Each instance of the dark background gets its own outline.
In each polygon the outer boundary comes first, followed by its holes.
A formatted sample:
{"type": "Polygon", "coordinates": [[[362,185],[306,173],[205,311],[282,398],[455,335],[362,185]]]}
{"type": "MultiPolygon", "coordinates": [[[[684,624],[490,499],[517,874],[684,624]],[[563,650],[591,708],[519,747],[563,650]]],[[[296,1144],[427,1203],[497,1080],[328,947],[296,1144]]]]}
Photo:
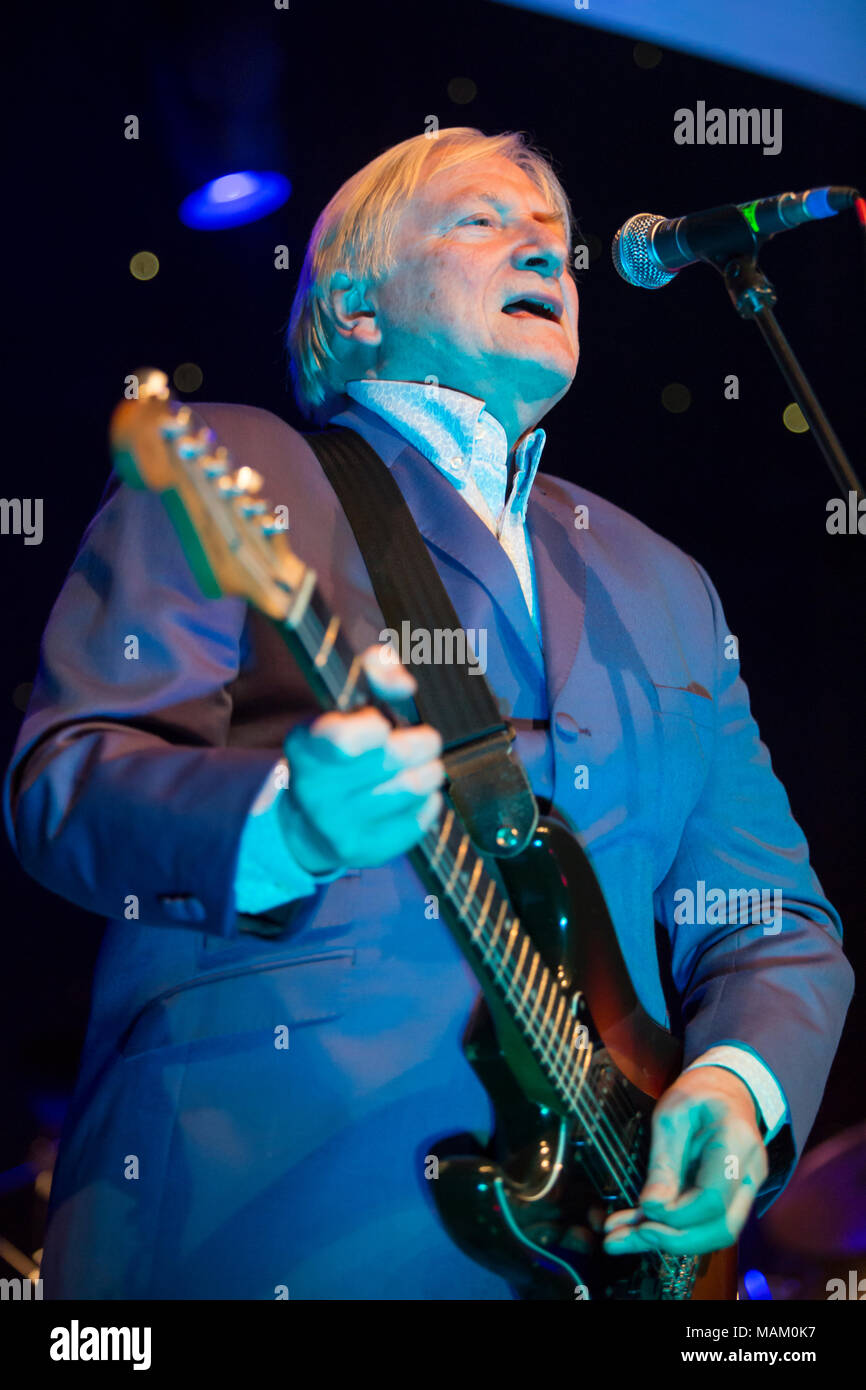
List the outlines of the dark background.
{"type": "MultiPolygon", "coordinates": [[[[126,374],[141,365],[199,364],[204,384],[190,399],[250,402],[304,425],[286,388],[281,336],[312,222],[337,185],[384,148],[425,129],[425,117],[486,132],[522,129],[552,155],[595,259],[580,275],[582,360],[573,390],[546,420],[545,469],[597,490],[701,560],[720,591],[764,738],[811,845],[813,865],[845,922],[847,951],[858,972],[864,964],[862,760],[864,537],[827,535],[826,503],[839,492],[809,434],[793,435],[781,423],[789,396],[753,326],[738,320],[715,271],[693,267],[662,293],[625,286],[612,269],[607,248],[616,227],[637,210],[669,215],[834,181],[866,188],[863,109],[666,49],[654,67],[639,66],[633,40],[475,0],[422,5],[291,2],[291,8],[210,1],[206,4],[86,7],[85,13],[34,10],[33,28],[10,43],[5,281],[6,337],[13,356],[13,388],[6,401],[2,492],[44,499],[44,543],[0,537],[7,603],[0,754],[8,762],[38,658],[39,635],[108,475],[106,426],[126,374]],[[277,168],[294,183],[290,203],[265,219],[235,230],[191,231],[176,216],[180,199],[205,179],[240,168],[277,168]],[[775,158],[754,147],[682,147],[673,143],[674,110],[708,106],[783,108],[783,149],[775,158]],[[160,273],[148,283],[132,279],[128,260],[141,249],[159,256],[160,273]],[[692,406],[680,415],[664,410],[660,393],[672,381],[688,386],[692,406]],[[124,116],[139,116],[140,140],[124,140],[124,116]],[[274,269],[274,246],[289,246],[290,270],[274,269]],[[739,376],[740,400],[723,398],[727,375],[739,376]]],[[[43,1168],[77,1065],[101,923],[42,889],[20,869],[5,838],[0,842],[5,918],[0,1036],[8,1076],[1,1101],[0,1173],[29,1161],[43,1168]]],[[[862,471],[864,251],[851,213],[778,238],[761,255],[780,296],[779,317],[856,468],[862,471]]],[[[863,1003],[856,997],[811,1144],[863,1119],[863,1003]]],[[[41,1206],[13,1177],[0,1182],[0,1231],[30,1252],[40,1243],[41,1206]]]]}

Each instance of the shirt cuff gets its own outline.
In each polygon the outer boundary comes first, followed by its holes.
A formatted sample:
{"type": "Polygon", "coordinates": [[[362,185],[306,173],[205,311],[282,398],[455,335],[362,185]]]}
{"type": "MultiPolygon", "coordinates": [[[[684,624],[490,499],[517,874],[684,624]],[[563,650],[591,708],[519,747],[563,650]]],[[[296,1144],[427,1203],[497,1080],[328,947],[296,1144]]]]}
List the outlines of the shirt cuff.
{"type": "Polygon", "coordinates": [[[715,1046],[709,1049],[684,1069],[684,1073],[697,1067],[710,1065],[724,1068],[733,1072],[745,1083],[753,1097],[765,1127],[764,1141],[767,1145],[779,1132],[788,1119],[788,1109],[785,1097],[773,1073],[754,1051],[743,1044],[733,1042],[715,1046]]]}
{"type": "Polygon", "coordinates": [[[236,911],[248,915],[256,915],[299,898],[312,895],[320,884],[332,882],[343,874],[342,868],[327,874],[311,874],[301,866],[287,848],[279,820],[279,801],[286,793],[289,773],[287,760],[284,756],[276,762],[266,778],[248,814],[241,837],[234,886],[236,911]]]}

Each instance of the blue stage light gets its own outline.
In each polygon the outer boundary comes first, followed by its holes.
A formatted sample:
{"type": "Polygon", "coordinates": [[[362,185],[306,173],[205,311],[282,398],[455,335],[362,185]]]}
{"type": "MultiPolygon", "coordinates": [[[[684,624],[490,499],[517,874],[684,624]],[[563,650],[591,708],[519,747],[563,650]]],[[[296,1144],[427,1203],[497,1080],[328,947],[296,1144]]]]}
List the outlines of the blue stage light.
{"type": "Polygon", "coordinates": [[[265,216],[284,204],[291,194],[291,182],[284,176],[274,172],[241,171],[216,178],[190,194],[181,204],[179,211],[180,220],[191,228],[208,230],[243,225],[265,216]]]}

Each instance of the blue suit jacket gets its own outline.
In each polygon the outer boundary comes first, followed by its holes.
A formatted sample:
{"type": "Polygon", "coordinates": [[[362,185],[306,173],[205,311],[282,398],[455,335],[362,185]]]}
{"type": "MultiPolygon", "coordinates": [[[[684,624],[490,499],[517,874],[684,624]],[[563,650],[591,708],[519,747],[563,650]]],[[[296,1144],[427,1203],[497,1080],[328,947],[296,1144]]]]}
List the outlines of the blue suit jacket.
{"type": "MultiPolygon", "coordinates": [[[[40,670],[5,785],[6,822],[24,868],[50,890],[109,920],[97,969],[82,1068],[65,1129],[53,1188],[43,1270],[46,1297],[272,1298],[282,1286],[292,1298],[510,1298],[506,1284],[466,1260],[438,1226],[423,1163],[438,1135],[489,1129],[488,1101],[459,1047],[477,986],[442,923],[425,915],[425,891],[405,857],[376,870],[352,872],[298,903],[282,936],[240,934],[232,887],[244,819],[291,725],[316,713],[297,670],[272,625],[237,599],[203,599],[158,497],[120,487],[113,474],[44,633],[40,670]],[[274,1045],[287,1024],[289,1048],[274,1045]]],[[[528,511],[544,640],[542,653],[511,562],[447,480],[374,413],[353,405],[342,419],[364,433],[394,472],[465,627],[488,628],[488,678],[521,727],[517,745],[535,786],[578,826],[598,874],[640,999],[661,1023],[669,1020],[653,922],[663,923],[688,1062],[715,1043],[736,1040],[753,1048],[780,1080],[793,1120],[771,1144],[772,1171],[759,1199],[763,1209],[786,1181],[816,1114],[852,990],[852,973],[840,949],[840,923],[809,866],[807,848],[750,714],[746,689],[723,647],[728,630],[714,587],[697,563],[613,505],[555,477],[537,476],[528,511]],[[784,927],[677,925],[672,894],[703,880],[709,889],[781,888],[784,927]],[[589,506],[589,529],[574,526],[576,505],[589,506]]],[[[238,459],[263,472],[267,497],[290,506],[290,537],[359,648],[376,639],[384,625],[351,532],[313,455],[299,434],[269,412],[216,404],[200,409],[238,459]]]]}

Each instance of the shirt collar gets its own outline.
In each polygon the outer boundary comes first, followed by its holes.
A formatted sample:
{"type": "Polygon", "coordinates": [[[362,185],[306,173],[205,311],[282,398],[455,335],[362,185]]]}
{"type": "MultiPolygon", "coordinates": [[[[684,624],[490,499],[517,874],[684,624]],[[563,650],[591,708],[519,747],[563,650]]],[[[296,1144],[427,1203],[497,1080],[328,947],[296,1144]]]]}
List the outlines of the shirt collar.
{"type": "Polygon", "coordinates": [[[546,439],[545,430],[538,428],[522,438],[514,452],[514,480],[508,497],[508,449],[506,433],[500,422],[487,410],[484,401],[456,390],[431,384],[373,379],[347,381],[344,390],[353,400],[379,414],[461,490],[480,493],[498,527],[512,517],[524,521],[531,488],[546,439]]]}

